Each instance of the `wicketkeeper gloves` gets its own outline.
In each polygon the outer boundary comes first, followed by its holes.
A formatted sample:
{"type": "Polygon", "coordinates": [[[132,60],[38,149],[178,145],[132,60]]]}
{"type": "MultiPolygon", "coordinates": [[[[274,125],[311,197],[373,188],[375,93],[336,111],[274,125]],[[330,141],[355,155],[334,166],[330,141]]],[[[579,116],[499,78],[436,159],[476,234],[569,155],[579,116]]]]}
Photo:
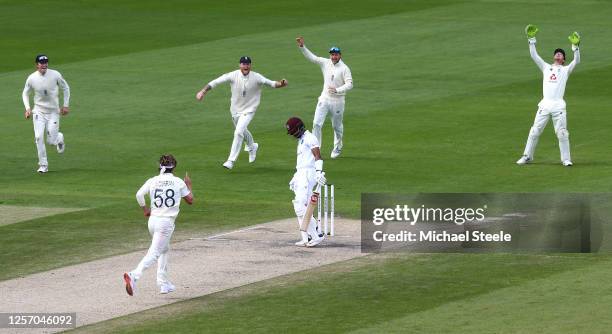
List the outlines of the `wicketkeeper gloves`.
{"type": "Polygon", "coordinates": [[[525,28],[525,32],[528,38],[535,38],[536,35],[539,30],[537,26],[530,24],[528,24],[525,28]]]}
{"type": "Polygon", "coordinates": [[[569,35],[568,38],[572,45],[578,46],[580,43],[580,36],[578,32],[575,31],[569,35]]]}

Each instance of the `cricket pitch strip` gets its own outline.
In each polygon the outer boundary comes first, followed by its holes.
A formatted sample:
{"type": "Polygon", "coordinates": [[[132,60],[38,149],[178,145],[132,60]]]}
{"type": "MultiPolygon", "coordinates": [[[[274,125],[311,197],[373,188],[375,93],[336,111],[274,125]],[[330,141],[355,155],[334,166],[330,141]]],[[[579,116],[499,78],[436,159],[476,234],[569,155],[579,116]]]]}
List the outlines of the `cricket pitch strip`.
{"type": "MultiPolygon", "coordinates": [[[[296,219],[292,218],[253,226],[242,229],[170,244],[169,263],[169,276],[177,289],[173,293],[161,295],[156,285],[156,264],[149,268],[137,283],[134,297],[126,295],[123,273],[133,269],[145,254],[145,250],[61,268],[0,282],[0,294],[3,300],[0,306],[0,312],[77,312],[77,327],[169,304],[316,267],[365,255],[360,252],[360,221],[340,218],[336,219],[336,236],[329,237],[316,248],[298,248],[293,243],[299,239],[296,219]]],[[[14,329],[20,333],[46,333],[60,331],[64,329],[14,329]]],[[[10,332],[5,329],[0,329],[0,333],[10,332]]]]}

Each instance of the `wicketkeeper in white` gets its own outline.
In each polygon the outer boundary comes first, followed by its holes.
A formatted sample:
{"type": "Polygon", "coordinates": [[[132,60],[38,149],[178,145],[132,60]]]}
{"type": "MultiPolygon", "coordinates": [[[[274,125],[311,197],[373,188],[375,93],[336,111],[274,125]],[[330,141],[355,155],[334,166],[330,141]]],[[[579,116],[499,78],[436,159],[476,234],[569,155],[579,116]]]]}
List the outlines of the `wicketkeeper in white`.
{"type": "Polygon", "coordinates": [[[543,98],[539,103],[533,126],[530,130],[523,156],[516,163],[522,165],[530,163],[533,161],[534,152],[539,138],[550,118],[552,118],[555,132],[558,138],[560,151],[561,161],[564,166],[572,166],[573,164],[571,160],[569,138],[569,133],[567,129],[566,108],[566,103],[564,100],[564,93],[567,81],[569,76],[580,61],[580,54],[579,49],[580,37],[577,32],[573,32],[569,37],[574,55],[573,61],[567,66],[563,66],[565,62],[565,51],[557,48],[554,52],[553,64],[546,63],[538,54],[536,50],[536,35],[538,28],[533,25],[528,25],[525,30],[528,36],[529,48],[531,57],[543,74],[543,98]]]}
{"type": "Polygon", "coordinates": [[[29,119],[32,115],[33,121],[36,147],[38,152],[38,173],[46,173],[48,170],[48,163],[45,142],[45,129],[47,144],[56,146],[58,153],[63,153],[65,149],[64,136],[59,130],[60,114],[66,116],[69,112],[70,89],[68,84],[59,72],[48,68],[48,57],[42,54],[35,57],[36,71],[28,76],[22,95],[23,102],[25,109],[25,118],[29,119]],[[59,87],[63,92],[63,108],[59,108],[59,87]],[[34,108],[32,109],[30,103],[30,92],[34,90],[34,108]]]}
{"type": "Polygon", "coordinates": [[[322,242],[324,237],[319,235],[317,228],[317,222],[313,215],[309,217],[305,217],[306,209],[315,186],[324,186],[326,183],[325,173],[323,171],[323,160],[321,159],[319,143],[317,139],[313,134],[306,130],[303,121],[296,117],[292,117],[286,123],[287,133],[295,137],[298,141],[296,171],[292,179],[289,184],[289,188],[294,192],[295,196],[293,202],[294,209],[298,220],[298,226],[302,226],[301,222],[305,219],[311,220],[307,227],[307,231],[300,230],[301,240],[295,243],[298,246],[314,247],[322,242]]]}
{"type": "Polygon", "coordinates": [[[313,133],[317,138],[320,145],[322,142],[322,128],[328,114],[330,114],[333,130],[334,128],[334,148],[330,155],[333,160],[340,155],[343,147],[343,117],[345,106],[345,93],[353,88],[353,81],[351,72],[349,68],[342,60],[341,50],[337,47],[332,47],[329,51],[330,57],[328,59],[314,55],[309,49],[305,47],[303,36],[296,39],[299,48],[303,55],[311,62],[320,66],[324,80],[323,90],[318,100],[313,123],[313,133]]]}
{"type": "Polygon", "coordinates": [[[253,119],[261,98],[261,86],[267,85],[273,88],[279,88],[287,86],[287,80],[273,81],[266,78],[260,74],[251,70],[251,58],[247,56],[240,57],[240,69],[222,75],[216,79],[210,82],[201,90],[196,94],[196,98],[201,101],[209,91],[221,84],[229,82],[231,87],[231,102],[230,111],[235,128],[233,141],[228,159],[223,165],[226,169],[232,169],[239,155],[243,140],[246,140],[246,149],[249,153],[249,162],[252,163],[256,160],[256,155],[259,145],[255,143],[252,135],[247,128],[249,124],[253,119]]]}
{"type": "Polygon", "coordinates": [[[132,296],[134,292],[136,283],[141,277],[144,271],[157,261],[157,284],[160,289],[160,293],[164,294],[175,291],[175,286],[169,281],[167,272],[169,243],[175,227],[175,221],[178,215],[181,199],[184,199],[187,204],[192,205],[194,198],[191,191],[192,183],[187,173],[184,180],[174,176],[173,172],[177,165],[176,159],[171,155],[163,155],[159,162],[159,175],[148,179],[136,194],[136,198],[143,211],[145,217],[149,217],[148,222],[148,228],[152,238],[152,243],[146,254],[135,269],[123,275],[128,295],[132,296]],[[148,193],[151,202],[150,209],[146,206],[145,197],[148,193]]]}

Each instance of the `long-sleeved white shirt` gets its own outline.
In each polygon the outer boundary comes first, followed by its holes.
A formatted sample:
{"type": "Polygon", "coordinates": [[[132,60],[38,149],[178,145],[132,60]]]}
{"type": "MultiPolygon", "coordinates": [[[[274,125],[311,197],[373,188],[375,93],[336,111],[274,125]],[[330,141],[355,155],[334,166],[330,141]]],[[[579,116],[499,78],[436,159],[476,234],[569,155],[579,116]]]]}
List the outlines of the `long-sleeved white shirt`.
{"type": "Polygon", "coordinates": [[[307,60],[320,66],[324,79],[323,89],[320,98],[329,99],[344,99],[346,92],[353,88],[353,80],[351,72],[348,66],[340,59],[335,65],[330,59],[316,56],[304,46],[299,48],[300,50],[307,60]],[[332,87],[336,89],[336,94],[330,93],[328,89],[332,87]]]}
{"type": "Polygon", "coordinates": [[[45,113],[55,112],[59,112],[59,88],[61,88],[63,92],[63,106],[68,108],[70,97],[70,87],[66,81],[59,72],[48,68],[44,75],[37,71],[28,76],[22,95],[23,102],[26,109],[30,109],[30,92],[34,90],[34,110],[45,113]]]}
{"type": "Polygon", "coordinates": [[[540,108],[549,109],[566,109],[566,104],[564,100],[564,96],[567,80],[577,64],[580,62],[580,54],[578,46],[572,46],[572,50],[574,51],[574,57],[571,63],[566,66],[546,63],[537,53],[535,45],[535,38],[529,40],[529,48],[531,57],[543,74],[543,98],[538,105],[540,108]]]}
{"type": "Polygon", "coordinates": [[[231,87],[231,105],[230,110],[233,115],[250,113],[254,113],[260,103],[261,93],[261,86],[266,85],[276,89],[276,82],[268,79],[256,72],[250,71],[248,75],[244,76],[240,70],[236,70],[222,75],[208,84],[212,89],[221,84],[229,82],[231,87]]]}
{"type": "Polygon", "coordinates": [[[151,202],[151,216],[158,217],[177,218],[180,208],[181,199],[191,193],[183,180],[175,176],[171,173],[165,173],[158,176],[153,177],[147,180],[143,186],[137,191],[136,198],[140,206],[145,206],[145,195],[148,194],[151,202]]]}

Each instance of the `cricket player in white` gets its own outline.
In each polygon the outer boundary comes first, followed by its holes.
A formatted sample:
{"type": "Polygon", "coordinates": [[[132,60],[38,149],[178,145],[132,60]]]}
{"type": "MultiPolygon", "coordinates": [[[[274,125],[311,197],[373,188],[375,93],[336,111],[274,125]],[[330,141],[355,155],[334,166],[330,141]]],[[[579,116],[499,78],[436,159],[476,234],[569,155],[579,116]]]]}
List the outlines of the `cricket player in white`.
{"type": "Polygon", "coordinates": [[[261,94],[261,87],[265,85],[275,88],[279,88],[287,86],[287,80],[273,81],[266,78],[260,74],[251,70],[251,58],[247,56],[240,57],[240,69],[222,75],[216,79],[210,82],[201,90],[196,94],[196,98],[201,101],[209,91],[221,84],[229,82],[231,87],[231,102],[230,111],[235,128],[233,141],[228,159],[223,165],[226,169],[232,169],[239,155],[243,140],[246,140],[246,149],[249,153],[249,163],[253,163],[256,158],[256,154],[259,147],[258,143],[255,143],[252,135],[247,128],[254,116],[260,102],[261,94]]]}
{"type": "Polygon", "coordinates": [[[580,54],[579,49],[580,37],[577,32],[572,33],[569,37],[574,55],[573,61],[567,66],[563,66],[565,62],[565,51],[557,48],[554,52],[553,64],[546,63],[538,54],[536,50],[536,40],[535,36],[538,30],[534,25],[528,25],[525,30],[528,36],[530,55],[533,60],[543,74],[543,98],[539,103],[533,126],[530,130],[523,156],[517,162],[518,165],[524,165],[532,162],[536,146],[539,138],[550,118],[552,118],[555,132],[558,138],[560,151],[561,161],[564,166],[572,166],[573,164],[571,160],[569,138],[569,133],[567,129],[566,110],[566,103],[564,100],[564,93],[567,81],[569,76],[580,61],[580,54]]]}
{"type": "Polygon", "coordinates": [[[329,51],[330,56],[329,59],[315,56],[312,52],[305,47],[303,36],[296,39],[299,48],[303,55],[311,62],[320,66],[324,80],[323,90],[318,100],[313,123],[313,132],[321,145],[322,141],[322,128],[328,114],[331,114],[331,120],[334,131],[334,148],[330,155],[333,160],[340,155],[343,147],[343,117],[345,106],[345,93],[353,88],[353,81],[351,72],[349,68],[342,60],[341,50],[336,47],[332,47],[329,51]]]}
{"type": "Polygon", "coordinates": [[[35,57],[36,71],[28,76],[22,95],[23,102],[25,109],[25,118],[29,119],[32,115],[33,121],[36,147],[38,152],[38,173],[46,173],[48,170],[48,163],[45,142],[45,129],[47,134],[46,139],[48,144],[56,146],[58,153],[63,153],[65,148],[64,135],[59,131],[60,115],[67,115],[69,111],[70,89],[68,84],[59,72],[48,68],[48,57],[45,55],[39,55],[35,57]],[[63,106],[60,110],[58,96],[59,91],[58,87],[62,89],[63,93],[63,106]],[[30,93],[34,90],[34,107],[32,111],[30,103],[30,93]]]}
{"type": "Polygon", "coordinates": [[[307,231],[300,231],[301,235],[301,240],[295,243],[298,246],[314,247],[323,241],[324,237],[320,236],[317,230],[317,222],[314,216],[305,217],[306,209],[315,186],[324,186],[326,183],[325,173],[322,171],[323,167],[323,160],[321,160],[320,147],[317,139],[313,134],[306,130],[303,121],[296,117],[292,117],[286,123],[287,132],[298,140],[296,171],[292,179],[289,184],[289,188],[294,192],[295,196],[293,202],[294,209],[298,220],[298,226],[300,226],[303,219],[309,219],[310,223],[307,228],[307,231]]]}
{"type": "Polygon", "coordinates": [[[188,174],[183,181],[172,174],[177,165],[176,159],[171,155],[163,155],[159,161],[160,174],[147,180],[143,186],[139,189],[136,195],[137,200],[144,213],[144,217],[148,217],[148,228],[152,238],[152,243],[147,253],[135,269],[128,273],[124,273],[124,279],[128,295],[133,296],[136,282],[141,278],[143,271],[157,261],[157,283],[162,294],[175,291],[175,287],[168,279],[167,271],[169,243],[175,227],[175,220],[178,216],[181,198],[190,206],[193,202],[194,198],[191,191],[192,184],[188,174]],[[150,208],[146,206],[145,197],[147,193],[151,201],[150,208]]]}

